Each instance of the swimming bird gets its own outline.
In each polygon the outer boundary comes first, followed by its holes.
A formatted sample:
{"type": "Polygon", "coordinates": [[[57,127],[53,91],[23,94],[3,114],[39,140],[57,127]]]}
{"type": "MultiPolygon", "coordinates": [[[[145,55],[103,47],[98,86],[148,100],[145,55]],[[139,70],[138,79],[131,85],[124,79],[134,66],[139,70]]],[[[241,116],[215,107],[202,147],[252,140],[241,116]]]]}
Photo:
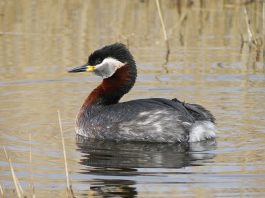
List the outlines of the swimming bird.
{"type": "Polygon", "coordinates": [[[132,55],[126,46],[121,43],[115,43],[96,50],[88,58],[88,62],[84,65],[72,69],[68,72],[91,72],[103,78],[102,83],[91,92],[84,102],[77,116],[76,123],[76,133],[84,137],[104,140],[127,141],[164,142],[195,142],[215,138],[216,134],[215,118],[210,112],[200,105],[182,102],[175,98],[173,99],[156,98],[140,99],[123,102],[119,102],[123,95],[129,92],[136,82],[137,72],[136,64],[132,55]]]}

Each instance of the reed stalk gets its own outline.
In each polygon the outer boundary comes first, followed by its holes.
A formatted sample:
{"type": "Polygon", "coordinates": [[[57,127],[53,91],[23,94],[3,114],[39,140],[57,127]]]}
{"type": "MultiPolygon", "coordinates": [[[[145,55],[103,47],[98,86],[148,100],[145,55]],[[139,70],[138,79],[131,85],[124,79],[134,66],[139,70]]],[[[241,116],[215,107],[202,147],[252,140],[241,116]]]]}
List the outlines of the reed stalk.
{"type": "Polygon", "coordinates": [[[13,180],[17,195],[19,198],[23,197],[23,195],[24,193],[22,188],[17,177],[16,176],[12,163],[12,162],[9,156],[8,155],[6,150],[4,146],[3,145],[3,149],[7,160],[9,164],[13,180]]]}
{"type": "MultiPolygon", "coordinates": [[[[262,22],[263,29],[262,27],[263,31],[262,29],[263,35],[263,39],[262,37],[263,41],[263,49],[265,48],[265,1],[263,1],[263,4],[262,13],[263,11],[262,15],[262,19],[263,23],[262,22]]],[[[265,72],[265,50],[263,50],[263,67],[263,72],[265,72]]]]}
{"type": "Polygon", "coordinates": [[[0,193],[1,197],[5,198],[4,197],[4,192],[2,187],[0,183],[0,193]]]}
{"type": "Polygon", "coordinates": [[[159,0],[156,0],[156,4],[160,20],[163,33],[165,44],[167,49],[165,59],[165,64],[164,62],[163,66],[167,73],[168,73],[168,68],[167,70],[166,64],[168,63],[170,52],[170,47],[167,34],[163,18],[161,11],[160,3],[159,0]]]}
{"type": "Polygon", "coordinates": [[[68,171],[68,167],[66,155],[65,144],[63,134],[63,132],[61,120],[60,112],[59,110],[57,111],[58,115],[58,119],[60,128],[61,136],[63,151],[64,158],[65,172],[66,176],[67,190],[67,196],[70,197],[74,197],[73,191],[71,186],[70,183],[69,175],[68,171]]]}
{"type": "Polygon", "coordinates": [[[258,44],[258,42],[253,32],[253,31],[250,26],[250,21],[247,11],[246,7],[244,5],[243,11],[244,9],[245,19],[245,20],[247,28],[248,36],[248,40],[249,44],[252,43],[254,43],[256,47],[258,44]]]}
{"type": "Polygon", "coordinates": [[[30,187],[32,191],[32,198],[35,198],[36,197],[35,192],[35,188],[33,183],[32,172],[32,148],[31,143],[32,141],[31,134],[29,134],[29,143],[30,147],[29,158],[30,172],[30,187]]]}

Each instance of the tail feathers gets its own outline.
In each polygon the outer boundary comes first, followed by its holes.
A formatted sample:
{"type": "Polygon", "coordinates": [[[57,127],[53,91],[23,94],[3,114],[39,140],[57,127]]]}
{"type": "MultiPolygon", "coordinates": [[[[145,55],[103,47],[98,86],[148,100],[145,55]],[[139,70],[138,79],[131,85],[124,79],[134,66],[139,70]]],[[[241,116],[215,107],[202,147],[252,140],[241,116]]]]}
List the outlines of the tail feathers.
{"type": "Polygon", "coordinates": [[[207,121],[196,121],[192,126],[191,131],[189,135],[189,142],[196,142],[205,140],[215,138],[216,136],[216,128],[214,123],[207,121]]]}
{"type": "Polygon", "coordinates": [[[212,113],[200,105],[196,104],[191,104],[179,101],[177,98],[173,98],[172,101],[181,103],[189,112],[194,118],[197,121],[209,121],[213,123],[215,123],[215,117],[211,114],[212,113]]]}

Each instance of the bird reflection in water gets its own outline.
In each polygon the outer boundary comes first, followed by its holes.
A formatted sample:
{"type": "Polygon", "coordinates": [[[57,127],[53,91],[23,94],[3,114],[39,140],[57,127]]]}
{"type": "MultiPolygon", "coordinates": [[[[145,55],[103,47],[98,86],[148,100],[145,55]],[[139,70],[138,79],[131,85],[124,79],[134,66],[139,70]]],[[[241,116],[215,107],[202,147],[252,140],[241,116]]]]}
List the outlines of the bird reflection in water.
{"type": "Polygon", "coordinates": [[[216,146],[215,140],[211,140],[193,143],[174,144],[158,143],[130,142],[101,141],[92,139],[87,139],[81,136],[77,136],[77,143],[78,149],[81,153],[80,163],[84,166],[80,173],[89,175],[87,181],[90,185],[89,193],[93,192],[97,196],[111,196],[134,197],[138,194],[135,186],[139,181],[139,177],[138,179],[132,176],[155,176],[157,171],[159,173],[159,168],[168,169],[176,169],[191,166],[203,166],[203,161],[198,162],[198,160],[206,160],[209,164],[209,159],[213,159],[216,155],[214,153],[209,151],[215,150],[216,146]]]}

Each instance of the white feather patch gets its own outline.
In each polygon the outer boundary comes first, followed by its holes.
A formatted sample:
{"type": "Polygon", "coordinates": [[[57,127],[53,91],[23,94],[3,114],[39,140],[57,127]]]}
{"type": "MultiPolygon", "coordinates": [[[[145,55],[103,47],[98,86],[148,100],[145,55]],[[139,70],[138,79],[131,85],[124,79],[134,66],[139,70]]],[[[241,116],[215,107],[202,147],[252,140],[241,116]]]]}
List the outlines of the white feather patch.
{"type": "Polygon", "coordinates": [[[190,134],[189,142],[195,142],[204,140],[214,138],[216,137],[216,128],[215,124],[209,121],[196,121],[192,126],[190,134]]]}
{"type": "Polygon", "coordinates": [[[104,79],[109,77],[113,75],[117,69],[118,69],[125,65],[125,63],[123,63],[116,59],[111,57],[107,57],[109,58],[105,58],[100,64],[96,65],[94,72],[95,74],[100,76],[104,78],[104,79]]]}

